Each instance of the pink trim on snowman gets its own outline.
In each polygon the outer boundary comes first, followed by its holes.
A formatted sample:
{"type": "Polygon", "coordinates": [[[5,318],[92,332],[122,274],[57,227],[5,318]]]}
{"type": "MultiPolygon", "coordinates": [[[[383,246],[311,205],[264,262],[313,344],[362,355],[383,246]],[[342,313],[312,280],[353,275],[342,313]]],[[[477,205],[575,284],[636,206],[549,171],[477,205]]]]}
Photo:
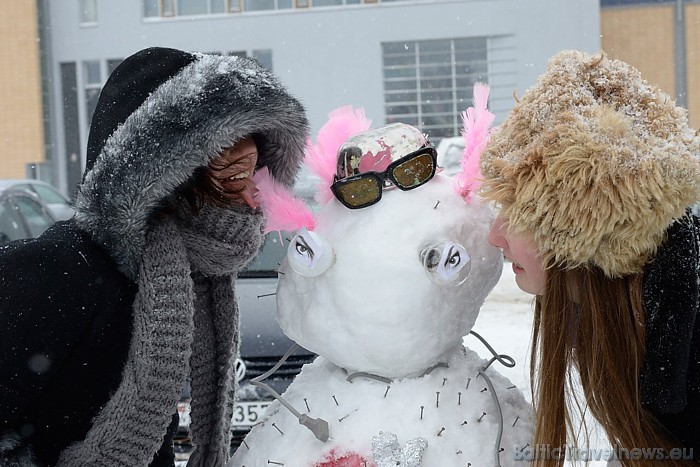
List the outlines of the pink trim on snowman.
{"type": "Polygon", "coordinates": [[[303,227],[313,231],[315,227],[315,218],[309,207],[300,199],[296,197],[283,186],[273,179],[267,167],[263,167],[254,174],[253,179],[258,190],[256,198],[259,202],[267,220],[264,230],[264,234],[273,231],[295,231],[303,227]]]}
{"type": "MultiPolygon", "coordinates": [[[[335,109],[328,114],[329,119],[319,131],[315,145],[309,141],[304,162],[311,172],[320,178],[316,199],[321,204],[327,203],[333,196],[330,190],[337,167],[337,152],[346,139],[354,135],[368,130],[372,122],[366,118],[362,108],[355,109],[349,105],[335,109]]],[[[474,88],[474,105],[462,113],[463,123],[462,135],[465,141],[465,147],[461,161],[462,171],[455,175],[454,189],[468,204],[472,199],[472,195],[479,187],[481,176],[479,165],[480,155],[488,140],[491,126],[495,116],[487,108],[490,87],[483,83],[475,83],[474,88]]],[[[296,231],[303,227],[313,231],[315,224],[314,214],[305,203],[272,179],[266,167],[257,171],[253,178],[259,191],[256,196],[267,219],[267,223],[264,232],[279,231],[296,231]]]]}
{"type": "Polygon", "coordinates": [[[474,83],[474,105],[462,113],[463,125],[462,135],[465,141],[465,146],[461,162],[462,171],[455,175],[455,189],[468,203],[472,198],[472,194],[479,188],[481,176],[479,164],[480,156],[488,140],[490,129],[495,117],[487,108],[488,99],[490,87],[483,83],[474,83]]]}
{"type": "Polygon", "coordinates": [[[354,109],[348,105],[332,110],[328,115],[329,119],[319,131],[316,140],[316,144],[309,144],[304,162],[311,172],[318,176],[321,180],[316,197],[317,202],[324,204],[334,197],[330,190],[337,167],[337,154],[340,147],[349,137],[368,130],[371,126],[371,120],[366,119],[363,108],[354,109]]]}

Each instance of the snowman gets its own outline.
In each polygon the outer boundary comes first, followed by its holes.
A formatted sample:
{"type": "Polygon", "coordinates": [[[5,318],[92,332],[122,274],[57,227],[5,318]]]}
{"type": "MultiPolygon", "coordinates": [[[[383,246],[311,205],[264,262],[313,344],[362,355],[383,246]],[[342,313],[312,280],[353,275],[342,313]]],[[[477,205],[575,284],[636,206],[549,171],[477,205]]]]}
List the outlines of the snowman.
{"type": "MultiPolygon", "coordinates": [[[[278,321],[290,339],[319,355],[313,363],[306,365],[282,396],[267,388],[277,400],[269,406],[263,420],[254,426],[228,465],[234,467],[276,466],[299,467],[430,467],[515,465],[514,446],[526,446],[532,438],[532,410],[519,389],[497,372],[494,363],[514,364],[510,358],[493,352],[486,360],[465,346],[463,337],[470,333],[485,298],[498,281],[502,267],[502,253],[487,243],[487,233],[494,213],[474,195],[478,177],[478,156],[493,117],[486,109],[487,86],[475,87],[475,106],[464,113],[466,146],[462,173],[454,177],[440,175],[435,148],[418,129],[400,122],[372,130],[361,111],[345,108],[333,112],[307,155],[307,164],[321,180],[317,197],[320,207],[315,213],[285,192],[264,173],[258,175],[257,182],[270,229],[296,231],[281,267],[277,293],[278,321]]],[[[265,374],[253,383],[265,388],[265,374]]]]}

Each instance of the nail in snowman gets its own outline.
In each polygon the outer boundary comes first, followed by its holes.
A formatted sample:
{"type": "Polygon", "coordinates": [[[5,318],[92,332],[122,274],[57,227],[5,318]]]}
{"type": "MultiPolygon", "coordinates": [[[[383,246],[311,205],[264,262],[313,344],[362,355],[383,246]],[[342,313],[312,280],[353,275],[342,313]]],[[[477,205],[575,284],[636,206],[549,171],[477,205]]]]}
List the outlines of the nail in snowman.
{"type": "MultiPolygon", "coordinates": [[[[361,112],[346,107],[333,112],[307,155],[307,164],[322,180],[317,198],[321,207],[314,213],[285,193],[263,173],[257,179],[270,229],[296,230],[281,268],[277,293],[278,321],[290,339],[319,355],[268,408],[263,420],[253,428],[228,465],[235,467],[275,466],[300,467],[434,467],[514,465],[513,445],[524,446],[532,440],[531,409],[520,391],[491,364],[509,358],[501,355],[484,359],[463,345],[463,337],[470,333],[485,298],[498,281],[502,267],[502,253],[487,243],[487,232],[494,213],[475,196],[478,177],[478,156],[494,115],[486,110],[487,86],[475,86],[475,106],[464,113],[466,146],[462,173],[450,178],[439,173],[435,148],[418,129],[400,122],[372,130],[361,112]]],[[[483,349],[476,337],[467,339],[483,349]]]]}

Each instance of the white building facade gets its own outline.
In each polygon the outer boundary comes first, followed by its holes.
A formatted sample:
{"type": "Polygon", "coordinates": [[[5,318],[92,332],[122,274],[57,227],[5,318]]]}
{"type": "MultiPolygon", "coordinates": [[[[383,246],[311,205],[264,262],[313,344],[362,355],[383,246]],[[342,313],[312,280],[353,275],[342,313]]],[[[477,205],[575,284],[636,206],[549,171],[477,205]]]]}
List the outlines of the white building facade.
{"type": "Polygon", "coordinates": [[[399,120],[419,127],[435,140],[459,134],[461,112],[470,105],[473,82],[480,81],[491,84],[490,107],[500,122],[513,105],[513,95],[521,94],[545,70],[547,59],[559,50],[571,48],[594,52],[600,49],[600,0],[184,0],[41,0],[44,61],[49,74],[47,95],[51,123],[48,136],[54,183],[71,196],[82,175],[90,117],[101,88],[109,74],[122,59],[143,48],[157,45],[192,51],[250,55],[272,69],[291,92],[305,104],[314,134],[323,124],[329,111],[344,104],[363,108],[375,126],[399,120]]]}

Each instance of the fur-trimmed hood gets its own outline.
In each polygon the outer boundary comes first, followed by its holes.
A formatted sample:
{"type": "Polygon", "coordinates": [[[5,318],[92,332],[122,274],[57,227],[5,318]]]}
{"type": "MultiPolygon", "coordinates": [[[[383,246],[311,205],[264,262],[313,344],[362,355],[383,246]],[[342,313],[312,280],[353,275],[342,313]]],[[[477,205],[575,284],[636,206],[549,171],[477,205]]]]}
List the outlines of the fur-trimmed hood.
{"type": "Polygon", "coordinates": [[[169,49],[154,48],[143,51],[125,60],[120,67],[131,68],[128,73],[119,73],[119,66],[104,87],[92,123],[86,172],[76,198],[76,223],[111,254],[122,273],[133,280],[136,276],[147,229],[156,209],[183,183],[192,176],[196,168],[207,165],[223,149],[249,135],[257,135],[259,155],[258,166],[267,166],[275,179],[288,187],[292,185],[302,160],[308,132],[308,123],[302,105],[290,95],[273,75],[251,58],[186,53],[169,49]],[[119,110],[117,99],[135,108],[121,118],[110,109],[119,110]],[[138,74],[143,72],[146,76],[141,83],[138,74]],[[134,101],[133,93],[143,93],[134,101]]]}
{"type": "Polygon", "coordinates": [[[500,205],[512,231],[533,235],[544,264],[574,268],[580,266],[597,266],[610,278],[639,273],[655,253],[671,223],[683,216],[687,207],[700,199],[700,139],[688,125],[687,113],[656,87],[643,80],[637,70],[623,62],[575,51],[563,51],[551,59],[546,72],[522,97],[500,127],[495,130],[481,158],[481,167],[485,180],[481,190],[484,197],[500,205]]]}

